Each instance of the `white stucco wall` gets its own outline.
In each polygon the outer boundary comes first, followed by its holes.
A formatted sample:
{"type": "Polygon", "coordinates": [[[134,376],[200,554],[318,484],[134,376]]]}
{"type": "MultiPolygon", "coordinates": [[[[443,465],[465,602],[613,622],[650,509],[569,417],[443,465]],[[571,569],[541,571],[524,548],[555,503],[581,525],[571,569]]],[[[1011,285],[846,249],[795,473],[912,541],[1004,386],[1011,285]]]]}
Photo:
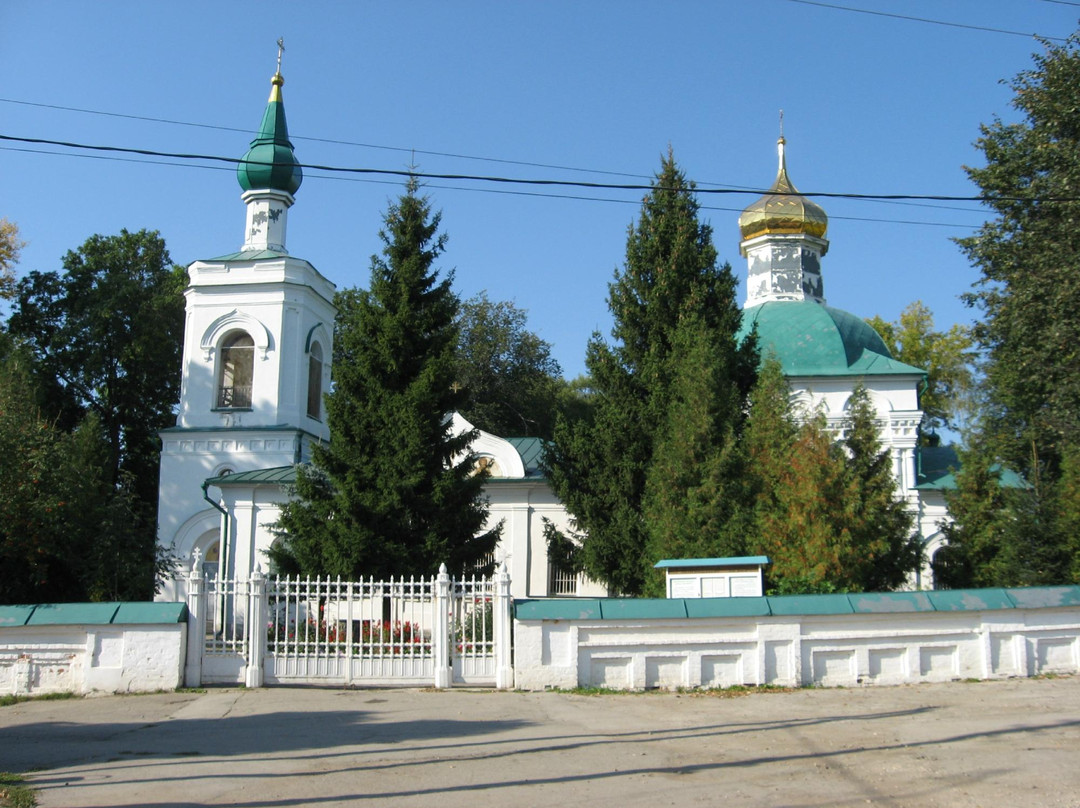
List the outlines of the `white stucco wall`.
{"type": "Polygon", "coordinates": [[[85,626],[73,625],[0,627],[0,694],[33,695],[62,692],[85,694],[94,692],[117,693],[145,692],[174,689],[182,685],[186,650],[186,623],[158,625],[127,625],[85,626]]]}
{"type": "Polygon", "coordinates": [[[621,689],[723,687],[736,685],[825,686],[879,685],[1080,672],[1080,607],[1056,609],[803,616],[635,620],[515,620],[515,682],[518,689],[531,690],[593,686],[621,689]]]}

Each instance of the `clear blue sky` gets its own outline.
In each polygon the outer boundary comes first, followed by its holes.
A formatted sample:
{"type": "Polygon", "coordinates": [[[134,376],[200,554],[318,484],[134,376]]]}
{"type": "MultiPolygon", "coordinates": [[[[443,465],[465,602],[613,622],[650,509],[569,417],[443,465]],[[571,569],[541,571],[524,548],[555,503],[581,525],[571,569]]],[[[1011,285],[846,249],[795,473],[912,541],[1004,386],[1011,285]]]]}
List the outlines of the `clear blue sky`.
{"type": "MultiPolygon", "coordinates": [[[[0,5],[0,135],[234,157],[243,155],[266,103],[279,37],[286,39],[284,98],[297,156],[303,163],[399,170],[414,162],[423,172],[616,182],[648,181],[669,143],[685,172],[700,185],[762,189],[774,179],[778,110],[784,109],[790,178],[802,191],[974,195],[961,166],[981,161],[973,146],[980,122],[1015,118],[1005,80],[1028,67],[1039,44],[1030,37],[952,27],[782,0],[687,2],[194,2],[59,2],[4,0],[0,5]],[[124,116],[164,119],[204,126],[136,120],[124,116]]],[[[441,266],[456,271],[456,290],[465,298],[483,290],[528,309],[530,327],[548,340],[568,377],[584,371],[584,346],[592,330],[609,331],[606,288],[623,259],[627,227],[636,216],[642,192],[523,187],[506,194],[480,182],[430,180],[426,187],[450,240],[441,266]]],[[[160,230],[178,264],[230,252],[241,245],[244,213],[233,169],[90,158],[77,150],[0,141],[0,214],[16,222],[28,243],[19,270],[59,270],[62,255],[93,234],[147,228],[160,230]]],[[[831,247],[822,267],[828,303],[864,316],[895,318],[906,304],[920,298],[933,309],[940,327],[972,319],[958,298],[978,276],[949,239],[969,234],[986,216],[976,203],[896,204],[825,199],[831,247]]],[[[289,248],[341,287],[366,285],[386,202],[400,192],[400,181],[384,177],[343,178],[308,169],[289,220],[289,248]]],[[[837,0],[834,5],[1061,38],[1076,30],[1080,4],[1056,0],[837,0]]],[[[737,214],[756,194],[700,198],[720,254],[744,279],[745,263],[738,253],[737,214]]]]}

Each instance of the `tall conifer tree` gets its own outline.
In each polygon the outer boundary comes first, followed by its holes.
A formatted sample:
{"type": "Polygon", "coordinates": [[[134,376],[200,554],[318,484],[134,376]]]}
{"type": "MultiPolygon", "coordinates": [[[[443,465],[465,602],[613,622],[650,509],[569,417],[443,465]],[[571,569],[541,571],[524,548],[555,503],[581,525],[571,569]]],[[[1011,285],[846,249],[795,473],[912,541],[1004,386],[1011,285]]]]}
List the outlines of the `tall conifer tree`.
{"type": "MultiPolygon", "coordinates": [[[[699,435],[694,451],[711,458],[730,433],[731,407],[716,404],[712,396],[727,396],[732,386],[744,392],[753,376],[753,350],[738,352],[734,336],[741,320],[735,300],[736,281],[728,265],[718,266],[710,226],[701,222],[693,184],[686,179],[669,152],[628,236],[625,265],[609,288],[609,308],[613,314],[612,345],[595,333],[588,346],[586,359],[595,405],[587,420],[558,423],[548,469],[555,491],[568,508],[582,534],[583,567],[588,574],[618,592],[632,594],[644,590],[652,553],[661,552],[668,541],[675,548],[691,530],[689,511],[676,513],[690,491],[707,498],[716,464],[702,466],[701,477],[672,479],[659,470],[650,477],[660,432],[677,439],[677,424],[692,418],[699,435]],[[697,415],[673,408],[672,392],[681,373],[697,372],[686,358],[698,350],[708,359],[707,390],[679,394],[679,407],[699,408],[697,415]],[[664,520],[650,548],[650,527],[644,510],[648,488],[655,514],[664,520]],[[675,350],[680,339],[685,350],[675,350]]],[[[699,513],[702,528],[711,523],[715,514],[711,499],[699,513]]],[[[669,445],[664,454],[675,463],[678,447],[669,445]]]]}
{"type": "Polygon", "coordinates": [[[441,562],[456,572],[477,563],[494,549],[499,529],[481,533],[488,512],[481,492],[484,480],[467,453],[475,433],[452,435],[448,416],[462,405],[464,395],[454,383],[457,299],[451,289],[452,273],[441,279],[433,264],[444,250],[445,236],[438,234],[440,215],[432,213],[415,180],[410,180],[406,192],[384,215],[383,256],[373,257],[370,290],[348,290],[339,294],[334,356],[334,387],[326,403],[331,442],[314,448],[312,465],[299,467],[296,489],[298,499],[284,507],[279,525],[284,541],[273,559],[283,568],[308,574],[375,577],[433,573],[441,562]]]}

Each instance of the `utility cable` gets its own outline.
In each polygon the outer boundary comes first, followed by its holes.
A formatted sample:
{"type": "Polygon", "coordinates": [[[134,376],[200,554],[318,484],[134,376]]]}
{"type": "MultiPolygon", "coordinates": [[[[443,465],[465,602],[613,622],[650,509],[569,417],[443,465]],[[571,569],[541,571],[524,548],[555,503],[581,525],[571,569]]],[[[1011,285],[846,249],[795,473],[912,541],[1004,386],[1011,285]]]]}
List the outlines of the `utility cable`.
{"type": "Polygon", "coordinates": [[[1034,33],[965,24],[866,9],[847,6],[813,0],[787,0],[787,2],[830,9],[923,23],[931,24],[977,31],[1012,35],[1058,42],[1067,42],[1068,38],[1043,36],[1034,33]]]}
{"type": "MultiPolygon", "coordinates": [[[[95,145],[39,138],[28,138],[0,134],[0,140],[16,142],[104,152],[169,158],[180,160],[202,160],[236,165],[242,163],[267,167],[296,165],[304,169],[362,175],[383,175],[407,178],[484,182],[501,184],[583,188],[609,190],[652,191],[663,187],[650,184],[616,183],[604,183],[573,180],[535,179],[482,175],[431,173],[412,170],[336,166],[302,163],[276,163],[213,155],[171,152],[123,147],[95,145]]],[[[1068,203],[1080,201],[1080,197],[1054,197],[972,196],[937,194],[897,194],[830,192],[779,192],[765,189],[707,188],[696,187],[696,193],[710,195],[744,195],[749,194],[861,200],[917,200],[978,202],[983,203],[1009,201],[1016,202],[1068,203]]]]}

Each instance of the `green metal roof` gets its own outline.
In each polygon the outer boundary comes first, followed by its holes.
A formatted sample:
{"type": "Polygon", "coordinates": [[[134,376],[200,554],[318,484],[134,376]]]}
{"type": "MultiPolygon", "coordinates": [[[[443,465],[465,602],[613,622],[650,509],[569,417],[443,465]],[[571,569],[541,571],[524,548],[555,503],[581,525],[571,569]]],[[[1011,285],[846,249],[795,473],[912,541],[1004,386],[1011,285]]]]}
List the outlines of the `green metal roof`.
{"type": "Polygon", "coordinates": [[[206,479],[205,484],[219,487],[230,485],[290,485],[295,483],[296,477],[296,465],[269,468],[238,472],[206,479]]]}
{"type": "Polygon", "coordinates": [[[0,606],[0,627],[12,627],[25,625],[34,611],[35,607],[30,605],[8,605],[4,606],[0,606]]]}
{"type": "Polygon", "coordinates": [[[285,258],[289,253],[268,249],[262,250],[249,250],[236,252],[208,259],[201,259],[205,262],[244,261],[252,261],[285,258]]]}
{"type": "Polygon", "coordinates": [[[881,338],[873,328],[853,314],[808,300],[800,301],[770,301],[744,310],[738,338],[742,340],[757,326],[760,352],[763,358],[772,354],[777,357],[786,376],[818,376],[927,375],[924,370],[894,360],[881,338]]]}
{"type": "Polygon", "coordinates": [[[770,563],[768,556],[746,556],[742,557],[706,558],[680,559],[668,559],[662,560],[655,564],[654,568],[660,569],[671,568],[721,568],[737,566],[766,565],[770,563]]]}
{"type": "Polygon", "coordinates": [[[71,603],[6,606],[0,606],[0,627],[57,625],[168,624],[185,622],[187,618],[187,605],[180,602],[103,602],[99,603],[71,603]]]}
{"type": "MultiPolygon", "coordinates": [[[[205,484],[219,487],[223,485],[293,485],[296,479],[296,465],[276,467],[239,472],[206,479],[205,484]]],[[[525,471],[525,479],[542,479],[542,473],[540,469],[540,460],[546,445],[541,438],[509,438],[508,440],[522,458],[525,471]]],[[[488,482],[515,482],[518,478],[493,478],[488,482]]],[[[252,427],[253,430],[262,429],[296,429],[289,427],[276,427],[252,427]]],[[[184,428],[170,427],[160,432],[185,431],[184,428]]],[[[209,431],[214,428],[200,428],[195,431],[209,431]]]]}
{"type": "Polygon", "coordinates": [[[284,191],[294,195],[302,183],[303,173],[293,151],[293,147],[289,139],[284,106],[280,90],[283,80],[278,73],[272,79],[272,90],[258,134],[251,142],[248,150],[237,167],[237,178],[244,191],[268,189],[284,191]]]}
{"type": "Polygon", "coordinates": [[[504,439],[511,444],[518,453],[521,458],[527,478],[542,476],[541,462],[548,443],[541,438],[531,437],[513,437],[504,439]]]}
{"type": "MultiPolygon", "coordinates": [[[[920,447],[918,451],[918,481],[914,488],[918,490],[952,490],[956,488],[955,472],[960,469],[961,463],[955,450],[951,447],[920,447]]],[[[999,464],[995,464],[990,467],[990,471],[998,475],[999,487],[1021,489],[1030,487],[1020,474],[999,464]]]]}
{"type": "Polygon", "coordinates": [[[708,598],[688,599],[684,601],[687,614],[689,618],[767,616],[771,614],[768,597],[736,597],[734,598],[708,598]]]}
{"type": "Polygon", "coordinates": [[[849,614],[881,614],[907,612],[941,612],[1074,607],[1080,605],[1080,585],[1007,589],[936,590],[932,591],[687,599],[642,599],[620,598],[582,599],[531,599],[515,601],[515,617],[519,620],[620,620],[716,617],[826,615],[849,614]]]}

